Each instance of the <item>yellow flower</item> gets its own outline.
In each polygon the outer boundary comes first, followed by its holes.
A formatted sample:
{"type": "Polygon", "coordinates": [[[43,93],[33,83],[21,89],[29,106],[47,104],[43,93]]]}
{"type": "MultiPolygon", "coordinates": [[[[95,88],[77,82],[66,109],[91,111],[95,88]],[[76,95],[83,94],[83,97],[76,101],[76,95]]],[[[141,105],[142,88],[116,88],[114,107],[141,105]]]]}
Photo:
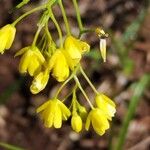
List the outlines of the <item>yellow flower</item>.
{"type": "Polygon", "coordinates": [[[62,125],[62,120],[67,120],[70,115],[71,115],[70,111],[60,100],[56,99],[51,99],[53,100],[49,100],[39,107],[37,109],[37,113],[41,113],[41,118],[43,119],[45,127],[48,127],[49,128],[53,126],[56,128],[60,128],[62,125]]]}
{"type": "Polygon", "coordinates": [[[49,77],[49,72],[46,68],[46,70],[41,72],[35,76],[32,82],[32,85],[30,87],[30,91],[33,93],[31,94],[36,94],[43,90],[47,84],[49,77]]]}
{"type": "Polygon", "coordinates": [[[61,82],[67,79],[69,75],[69,68],[65,57],[64,54],[63,54],[61,49],[57,49],[50,59],[48,65],[49,69],[52,71],[52,75],[55,79],[56,78],[57,81],[61,82]]]}
{"type": "Polygon", "coordinates": [[[95,99],[97,107],[103,111],[106,115],[109,120],[111,120],[112,116],[113,118],[116,111],[115,107],[116,107],[114,102],[109,98],[105,95],[103,94],[100,94],[96,95],[95,99]]]}
{"type": "Polygon", "coordinates": [[[29,46],[30,47],[26,47],[22,49],[18,52],[17,52],[15,56],[17,56],[22,55],[19,66],[19,69],[20,73],[25,73],[29,72],[30,75],[33,76],[37,74],[41,69],[42,64],[45,62],[45,59],[37,47],[33,47],[29,46]]]}
{"type": "Polygon", "coordinates": [[[105,133],[105,129],[106,131],[109,127],[109,123],[106,116],[99,108],[94,108],[96,109],[91,110],[88,116],[86,121],[85,128],[87,130],[89,130],[90,124],[91,122],[93,127],[93,128],[97,134],[102,135],[105,133]]]}
{"type": "Polygon", "coordinates": [[[75,38],[72,36],[68,36],[65,40],[64,44],[64,48],[63,52],[67,60],[68,64],[70,68],[70,69],[74,69],[75,65],[76,67],[77,65],[81,59],[83,53],[84,53],[90,50],[90,46],[87,43],[75,38]]]}
{"type": "Polygon", "coordinates": [[[13,25],[9,24],[7,25],[6,25],[0,29],[0,53],[3,54],[5,49],[9,49],[11,46],[13,42],[15,37],[16,29],[13,25]]]}
{"type": "Polygon", "coordinates": [[[71,125],[74,131],[76,132],[80,132],[82,129],[82,120],[80,116],[76,113],[74,114],[73,115],[71,119],[71,125]]]}

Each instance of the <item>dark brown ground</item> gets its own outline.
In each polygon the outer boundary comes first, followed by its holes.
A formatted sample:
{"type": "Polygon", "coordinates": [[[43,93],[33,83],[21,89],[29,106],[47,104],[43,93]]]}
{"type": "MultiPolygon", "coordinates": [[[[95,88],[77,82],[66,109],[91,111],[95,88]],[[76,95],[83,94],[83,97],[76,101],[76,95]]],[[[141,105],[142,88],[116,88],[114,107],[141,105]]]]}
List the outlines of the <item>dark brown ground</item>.
{"type": "MultiPolygon", "coordinates": [[[[0,105],[0,141],[16,145],[24,148],[28,150],[95,150],[99,149],[103,150],[107,150],[110,136],[110,130],[104,136],[100,137],[94,131],[86,132],[84,131],[80,134],[76,134],[71,130],[69,122],[65,123],[62,128],[58,130],[54,129],[46,129],[38,118],[35,113],[35,108],[51,95],[52,95],[57,87],[56,82],[52,79],[49,83],[46,90],[39,94],[34,96],[29,92],[29,88],[31,81],[30,77],[25,77],[18,90],[8,97],[6,102],[0,105]]],[[[129,76],[124,75],[121,70],[118,55],[116,54],[116,50],[109,48],[108,59],[108,63],[100,65],[101,61],[95,61],[87,58],[82,61],[85,69],[89,70],[88,74],[95,85],[99,90],[114,98],[117,104],[117,113],[114,122],[114,138],[113,143],[115,143],[121,123],[128,109],[128,106],[132,92],[129,87],[132,83],[140,79],[143,74],[150,71],[150,11],[148,11],[143,24],[142,24],[136,40],[133,47],[130,51],[129,55],[132,59],[134,63],[134,68],[133,73],[129,76]],[[87,61],[92,66],[88,69],[87,61]],[[96,69],[94,70],[94,65],[95,63],[96,69]]],[[[116,37],[120,37],[129,24],[137,17],[141,9],[145,8],[145,2],[141,0],[80,0],[79,2],[84,24],[88,27],[103,26],[107,29],[111,29],[116,37]]],[[[26,19],[20,24],[17,27],[17,35],[13,46],[10,51],[6,52],[4,55],[0,55],[0,94],[3,94],[10,85],[20,78],[18,71],[18,65],[19,59],[14,59],[13,55],[22,47],[31,44],[36,28],[36,24],[38,16],[39,15],[35,14],[26,19]]],[[[150,94],[149,89],[147,89],[141,99],[134,118],[130,124],[124,150],[150,150],[150,94]]],[[[0,0],[0,26],[2,26],[13,21],[18,16],[32,6],[28,4],[24,9],[10,13],[9,12],[18,2],[14,0],[0,0]]],[[[64,0],[73,31],[77,32],[77,25],[74,10],[73,11],[71,1],[64,0]]],[[[92,44],[92,48],[98,48],[98,39],[93,35],[88,35],[88,42],[92,44]]],[[[62,22],[62,18],[60,12],[57,7],[55,9],[57,18],[62,22]]],[[[51,26],[51,30],[55,38],[57,38],[55,28],[51,26]]],[[[90,97],[93,96],[88,86],[87,91],[90,97]]],[[[110,39],[108,39],[109,43],[109,47],[111,47],[112,43],[110,39]]],[[[64,93],[69,89],[66,86],[64,93]]],[[[86,87],[86,82],[82,84],[86,87]]],[[[34,6],[37,3],[33,3],[34,6]]]]}

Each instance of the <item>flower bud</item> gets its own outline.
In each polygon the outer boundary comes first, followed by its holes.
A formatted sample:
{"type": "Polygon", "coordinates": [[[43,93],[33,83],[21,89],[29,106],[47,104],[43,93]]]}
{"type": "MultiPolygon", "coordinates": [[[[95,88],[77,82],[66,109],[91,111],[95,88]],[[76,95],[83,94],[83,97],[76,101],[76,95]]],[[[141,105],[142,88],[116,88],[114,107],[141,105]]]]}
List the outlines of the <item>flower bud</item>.
{"type": "Polygon", "coordinates": [[[71,125],[74,131],[76,132],[80,132],[82,129],[82,120],[80,116],[76,113],[75,115],[74,113],[71,119],[71,125]]]}

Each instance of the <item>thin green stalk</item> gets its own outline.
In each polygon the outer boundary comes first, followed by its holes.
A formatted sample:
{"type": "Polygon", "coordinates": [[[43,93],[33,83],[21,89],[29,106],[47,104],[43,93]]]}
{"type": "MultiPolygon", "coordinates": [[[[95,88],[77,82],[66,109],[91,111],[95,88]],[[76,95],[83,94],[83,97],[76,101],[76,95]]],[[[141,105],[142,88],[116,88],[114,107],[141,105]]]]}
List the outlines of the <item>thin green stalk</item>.
{"type": "Polygon", "coordinates": [[[125,140],[129,124],[132,119],[136,109],[139,101],[140,101],[141,98],[144,93],[145,90],[148,85],[149,83],[150,85],[150,75],[147,74],[143,76],[140,81],[136,84],[134,92],[130,102],[128,111],[123,122],[123,125],[120,132],[116,148],[115,150],[122,150],[125,140]]]}
{"type": "Polygon", "coordinates": [[[80,13],[80,11],[78,5],[77,0],[73,0],[73,2],[75,9],[78,23],[80,31],[81,32],[84,30],[81,18],[80,13]]]}
{"type": "Polygon", "coordinates": [[[80,66],[80,70],[82,74],[91,87],[96,94],[98,94],[98,92],[88,77],[84,71],[82,67],[83,66],[80,66]]]}
{"type": "Polygon", "coordinates": [[[24,150],[24,149],[16,146],[5,143],[4,142],[0,142],[0,147],[2,147],[8,150],[24,150]]]}
{"type": "Polygon", "coordinates": [[[32,46],[35,46],[36,44],[36,42],[38,38],[40,32],[42,28],[40,27],[39,26],[38,30],[37,30],[32,43],[32,46]]]}
{"type": "Polygon", "coordinates": [[[95,29],[91,29],[93,28],[89,29],[82,29],[82,32],[81,30],[78,37],[79,39],[82,35],[83,34],[91,32],[95,32],[95,29]]]}
{"type": "Polygon", "coordinates": [[[91,108],[91,109],[95,109],[94,108],[88,97],[82,87],[76,75],[75,74],[74,79],[77,85],[83,94],[89,104],[91,108]]]}
{"type": "Polygon", "coordinates": [[[17,5],[16,8],[20,8],[27,4],[30,0],[22,0],[22,2],[17,5]]]}
{"type": "Polygon", "coordinates": [[[75,85],[72,90],[68,93],[62,101],[63,102],[72,95],[73,92],[76,85],[75,85]]]}
{"type": "Polygon", "coordinates": [[[41,6],[40,6],[33,9],[27,12],[22,15],[11,24],[14,26],[24,18],[29,15],[35,12],[46,8],[47,5],[46,4],[41,6]]]}
{"type": "Polygon", "coordinates": [[[78,113],[76,112],[77,108],[77,105],[76,100],[77,102],[76,97],[76,91],[77,85],[76,85],[73,91],[72,106],[73,104],[72,110],[73,115],[74,114],[78,113]]]}
{"type": "Polygon", "coordinates": [[[45,26],[45,31],[49,41],[53,41],[51,34],[49,31],[48,25],[48,21],[45,26]]]}
{"type": "Polygon", "coordinates": [[[71,32],[70,28],[67,17],[65,10],[63,5],[62,0],[59,0],[58,2],[62,12],[63,18],[65,23],[66,29],[68,35],[71,35],[71,32]]]}
{"type": "Polygon", "coordinates": [[[49,8],[50,14],[50,16],[56,27],[59,35],[60,43],[60,47],[63,48],[63,43],[62,32],[60,27],[51,9],[52,8],[49,8]]]}

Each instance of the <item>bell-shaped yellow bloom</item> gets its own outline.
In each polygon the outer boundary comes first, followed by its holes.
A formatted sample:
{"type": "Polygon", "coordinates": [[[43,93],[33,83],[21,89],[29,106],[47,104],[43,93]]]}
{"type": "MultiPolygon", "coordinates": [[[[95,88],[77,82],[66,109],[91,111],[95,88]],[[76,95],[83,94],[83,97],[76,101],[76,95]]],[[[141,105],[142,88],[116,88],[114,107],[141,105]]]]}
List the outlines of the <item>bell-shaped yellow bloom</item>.
{"type": "Polygon", "coordinates": [[[0,53],[3,54],[5,50],[5,49],[9,49],[11,46],[14,40],[16,32],[16,29],[13,25],[9,24],[7,25],[6,25],[0,29],[0,53]]]}
{"type": "Polygon", "coordinates": [[[84,53],[90,50],[90,46],[87,43],[73,37],[73,36],[69,36],[65,39],[64,46],[64,50],[63,52],[67,60],[68,64],[70,68],[70,69],[74,69],[75,65],[76,67],[77,65],[81,59],[83,53],[84,53]]]}
{"type": "Polygon", "coordinates": [[[63,54],[61,49],[56,50],[55,52],[50,59],[48,63],[48,65],[49,69],[52,71],[52,75],[55,79],[56,78],[57,81],[61,82],[67,79],[69,75],[69,68],[65,57],[64,54],[63,54]]]}
{"type": "Polygon", "coordinates": [[[56,99],[51,99],[53,100],[49,100],[45,103],[39,107],[37,109],[37,113],[41,113],[41,117],[44,122],[45,127],[48,127],[49,128],[53,126],[56,128],[60,128],[62,125],[62,120],[67,120],[70,115],[71,115],[70,111],[60,100],[56,99]]]}
{"type": "Polygon", "coordinates": [[[93,127],[93,128],[97,134],[102,135],[105,133],[105,129],[106,131],[109,127],[109,123],[106,116],[103,112],[103,111],[98,108],[94,108],[96,109],[91,110],[88,116],[86,121],[85,128],[87,130],[89,130],[90,124],[91,122],[93,127]]]}
{"type": "Polygon", "coordinates": [[[19,66],[19,69],[20,73],[25,73],[29,72],[30,75],[33,76],[37,74],[41,69],[42,65],[45,61],[45,59],[42,54],[37,47],[33,47],[29,46],[30,47],[26,47],[22,49],[18,52],[17,52],[15,56],[17,56],[22,55],[19,66]]]}
{"type": "Polygon", "coordinates": [[[30,87],[30,92],[31,90],[32,94],[36,94],[43,90],[47,84],[49,79],[49,72],[46,68],[46,70],[41,72],[35,76],[30,87]]]}
{"type": "Polygon", "coordinates": [[[95,99],[97,107],[103,111],[106,115],[109,120],[111,120],[112,116],[113,118],[116,111],[115,107],[116,107],[114,102],[109,98],[105,95],[103,94],[100,94],[96,95],[95,99]]]}
{"type": "Polygon", "coordinates": [[[71,122],[72,129],[76,132],[80,132],[82,129],[82,120],[80,116],[76,113],[72,115],[71,122]]]}

